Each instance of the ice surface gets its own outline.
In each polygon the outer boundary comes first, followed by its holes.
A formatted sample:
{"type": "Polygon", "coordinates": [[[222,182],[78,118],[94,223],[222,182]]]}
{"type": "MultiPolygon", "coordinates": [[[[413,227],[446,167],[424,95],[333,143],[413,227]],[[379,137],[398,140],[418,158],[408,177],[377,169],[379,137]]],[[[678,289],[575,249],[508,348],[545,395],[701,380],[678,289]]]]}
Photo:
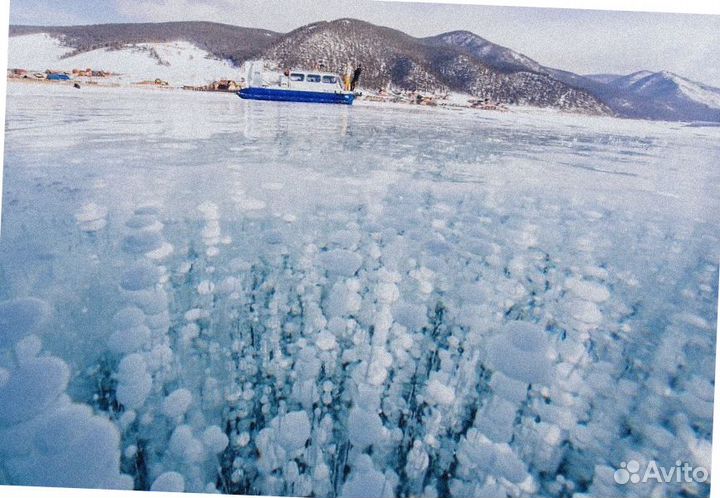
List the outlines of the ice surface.
{"type": "MultiPolygon", "coordinates": [[[[720,128],[541,113],[488,113],[249,103],[230,95],[10,84],[7,113],[0,279],[0,483],[109,487],[302,496],[623,496],[634,489],[615,485],[611,470],[631,458],[655,458],[670,467],[678,460],[709,466],[717,299],[720,128]]],[[[687,489],[671,482],[657,491],[666,496],[707,495],[707,485],[687,489]]]]}

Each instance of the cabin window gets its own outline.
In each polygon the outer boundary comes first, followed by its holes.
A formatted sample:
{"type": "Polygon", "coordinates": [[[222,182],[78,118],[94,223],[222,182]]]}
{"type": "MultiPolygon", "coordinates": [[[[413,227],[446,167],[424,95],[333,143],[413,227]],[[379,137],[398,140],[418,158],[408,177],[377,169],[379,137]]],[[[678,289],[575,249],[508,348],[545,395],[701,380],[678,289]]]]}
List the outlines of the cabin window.
{"type": "Polygon", "coordinates": [[[338,80],[336,76],[323,76],[322,78],[322,82],[325,83],[332,84],[336,84],[338,80]]]}
{"type": "Polygon", "coordinates": [[[320,75],[312,74],[308,74],[306,80],[307,82],[316,83],[320,82],[321,81],[321,77],[320,75]]]}
{"type": "Polygon", "coordinates": [[[291,73],[289,77],[290,81],[300,82],[304,81],[305,77],[305,75],[301,73],[291,73]]]}

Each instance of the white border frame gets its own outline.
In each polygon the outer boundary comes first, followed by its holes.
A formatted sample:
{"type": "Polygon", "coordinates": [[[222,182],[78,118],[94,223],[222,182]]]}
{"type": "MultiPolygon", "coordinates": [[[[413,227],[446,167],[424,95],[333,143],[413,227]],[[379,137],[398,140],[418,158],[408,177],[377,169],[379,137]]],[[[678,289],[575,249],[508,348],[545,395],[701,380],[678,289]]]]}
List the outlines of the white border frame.
{"type": "MultiPolygon", "coordinates": [[[[516,1],[498,0],[411,0],[417,3],[436,3],[530,7],[561,8],[678,13],[720,15],[720,3],[712,3],[706,0],[686,0],[682,2],[667,0],[655,0],[649,9],[647,1],[635,0],[584,0],[573,2],[566,0],[520,0],[516,1]]],[[[7,496],[15,498],[137,498],[142,495],[132,491],[87,490],[54,488],[0,486],[0,496],[7,496]]],[[[713,441],[719,443],[712,446],[713,474],[720,466],[720,402],[720,392],[717,381],[720,377],[720,341],[716,341],[714,422],[713,427],[713,441]]],[[[7,51],[10,1],[0,8],[0,24],[2,31],[0,38],[0,67],[7,68],[8,60],[7,51]]],[[[7,82],[5,75],[0,75],[0,116],[4,131],[7,82]]],[[[186,497],[211,498],[219,495],[163,493],[155,492],[148,496],[155,498],[171,498],[186,497]]],[[[0,221],[2,218],[2,158],[4,158],[4,132],[0,134],[0,150],[2,154],[0,161],[0,221]]],[[[720,487],[712,485],[710,497],[720,498],[720,487]]],[[[720,336],[720,321],[719,319],[717,335],[720,336]]],[[[720,299],[717,308],[720,314],[720,299]]]]}

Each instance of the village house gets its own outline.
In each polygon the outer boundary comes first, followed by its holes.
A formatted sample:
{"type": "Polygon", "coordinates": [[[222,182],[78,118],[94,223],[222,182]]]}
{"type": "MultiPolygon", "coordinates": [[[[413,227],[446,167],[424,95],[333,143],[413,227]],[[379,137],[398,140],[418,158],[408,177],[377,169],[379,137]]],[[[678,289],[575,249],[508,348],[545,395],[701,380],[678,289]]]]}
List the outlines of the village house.
{"type": "Polygon", "coordinates": [[[235,91],[240,89],[239,85],[233,80],[222,80],[214,82],[210,85],[210,89],[217,91],[235,91]]]}
{"type": "Polygon", "coordinates": [[[29,72],[25,69],[19,68],[13,68],[15,69],[10,69],[8,72],[8,76],[12,78],[22,78],[27,77],[28,73],[29,72]]]}

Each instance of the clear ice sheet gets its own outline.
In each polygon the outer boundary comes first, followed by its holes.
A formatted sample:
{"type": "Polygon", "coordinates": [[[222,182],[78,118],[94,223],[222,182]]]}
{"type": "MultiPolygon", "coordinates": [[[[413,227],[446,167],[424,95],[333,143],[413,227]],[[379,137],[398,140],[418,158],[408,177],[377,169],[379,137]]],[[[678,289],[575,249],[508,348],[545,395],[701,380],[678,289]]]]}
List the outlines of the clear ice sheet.
{"type": "Polygon", "coordinates": [[[708,495],[709,484],[616,485],[612,476],[621,461],[636,460],[710,467],[718,272],[720,128],[528,111],[510,113],[245,102],[234,96],[164,91],[8,85],[0,275],[0,484],[101,487],[300,496],[573,496],[648,496],[656,485],[664,496],[708,495]]]}

